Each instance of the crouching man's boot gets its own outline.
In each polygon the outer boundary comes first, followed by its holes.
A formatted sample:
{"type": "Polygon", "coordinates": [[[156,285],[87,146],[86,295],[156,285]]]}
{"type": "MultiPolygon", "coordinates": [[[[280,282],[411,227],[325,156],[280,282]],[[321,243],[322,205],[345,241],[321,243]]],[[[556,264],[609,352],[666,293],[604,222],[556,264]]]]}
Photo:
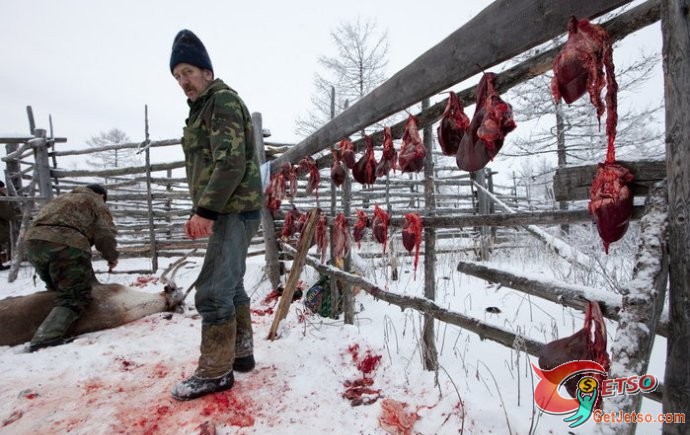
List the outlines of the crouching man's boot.
{"type": "Polygon", "coordinates": [[[38,328],[30,342],[28,350],[32,352],[42,348],[62,344],[65,342],[65,335],[69,329],[79,316],[76,312],[69,308],[62,306],[56,306],[51,311],[38,328]]]}
{"type": "Polygon", "coordinates": [[[232,367],[234,356],[236,337],[236,321],[234,319],[223,324],[213,325],[202,324],[202,332],[199,362],[194,375],[175,385],[171,393],[176,400],[188,400],[197,398],[207,394],[228,390],[233,386],[234,382],[232,367]]]}
{"type": "Polygon", "coordinates": [[[236,307],[237,335],[235,350],[235,359],[233,365],[233,370],[240,372],[248,372],[254,369],[255,365],[255,361],[253,353],[253,332],[252,327],[250,305],[242,305],[236,307]]]}

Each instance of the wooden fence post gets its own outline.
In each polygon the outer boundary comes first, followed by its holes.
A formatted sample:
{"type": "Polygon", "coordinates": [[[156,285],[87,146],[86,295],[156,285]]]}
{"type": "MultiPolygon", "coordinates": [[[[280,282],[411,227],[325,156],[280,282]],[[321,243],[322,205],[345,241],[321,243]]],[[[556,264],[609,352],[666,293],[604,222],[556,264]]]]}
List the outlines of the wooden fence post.
{"type": "Polygon", "coordinates": [[[34,150],[35,162],[36,165],[34,173],[37,180],[40,196],[49,199],[53,197],[52,185],[50,176],[51,172],[46,139],[46,130],[42,129],[34,129],[35,134],[35,138],[29,141],[34,150]]]}
{"type": "MultiPolygon", "coordinates": [[[[262,225],[265,248],[266,274],[270,282],[273,289],[277,289],[281,283],[281,276],[279,259],[278,244],[276,237],[275,225],[271,211],[265,205],[265,200],[261,210],[261,227],[262,225]]],[[[255,111],[252,116],[255,144],[257,154],[260,165],[264,164],[266,160],[265,150],[263,138],[262,115],[255,111]]]]}
{"type": "Polygon", "coordinates": [[[152,260],[152,273],[156,272],[158,268],[158,251],[155,233],[155,225],[153,217],[153,199],[151,181],[150,142],[149,138],[148,115],[148,109],[146,104],[145,106],[145,142],[146,146],[145,153],[146,175],[147,193],[147,199],[149,227],[149,236],[151,247],[150,245],[152,260]]]}
{"type": "MultiPolygon", "coordinates": [[[[425,216],[430,217],[435,216],[434,174],[433,147],[433,132],[431,124],[423,128],[424,144],[426,151],[424,169],[424,182],[425,216]]],[[[435,301],[436,292],[435,285],[436,280],[435,276],[436,256],[435,248],[436,242],[436,229],[424,226],[424,296],[431,301],[435,301]]],[[[422,351],[424,368],[431,371],[438,370],[438,357],[434,329],[434,318],[429,313],[425,313],[423,317],[422,338],[422,351]]],[[[429,107],[429,98],[422,101],[422,110],[429,107]]]]}
{"type": "MultiPolygon", "coordinates": [[[[688,247],[690,243],[690,166],[687,162],[690,158],[690,41],[688,37],[690,30],[690,17],[688,13],[688,2],[683,0],[661,1],[661,25],[663,44],[662,53],[665,87],[666,162],[668,185],[668,247],[670,255],[669,273],[670,331],[667,343],[667,355],[664,386],[663,410],[670,413],[685,412],[690,408],[690,382],[687,377],[690,370],[690,359],[687,351],[690,346],[690,312],[687,307],[690,296],[690,262],[688,258],[688,247]]],[[[683,424],[664,423],[663,434],[676,434],[687,433],[687,426],[683,424]]]]}

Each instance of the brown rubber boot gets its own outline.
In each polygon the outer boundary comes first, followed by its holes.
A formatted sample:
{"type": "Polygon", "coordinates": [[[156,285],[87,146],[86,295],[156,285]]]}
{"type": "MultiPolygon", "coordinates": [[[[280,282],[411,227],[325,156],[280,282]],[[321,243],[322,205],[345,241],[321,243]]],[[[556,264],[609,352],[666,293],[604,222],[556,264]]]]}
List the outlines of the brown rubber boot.
{"type": "Polygon", "coordinates": [[[236,306],[237,336],[235,350],[235,359],[233,365],[233,370],[240,372],[248,372],[254,369],[255,365],[255,361],[253,353],[253,332],[251,318],[251,311],[249,305],[236,306]]]}
{"type": "Polygon", "coordinates": [[[174,386],[172,393],[173,398],[179,400],[188,400],[200,397],[207,394],[228,390],[234,385],[232,366],[235,354],[236,330],[236,321],[234,320],[218,325],[210,325],[202,324],[202,335],[199,361],[195,374],[174,386]]]}
{"type": "Polygon", "coordinates": [[[65,341],[64,336],[79,316],[76,312],[69,308],[61,306],[56,306],[50,312],[39,327],[31,340],[28,351],[33,352],[41,348],[63,344],[65,341]]]}

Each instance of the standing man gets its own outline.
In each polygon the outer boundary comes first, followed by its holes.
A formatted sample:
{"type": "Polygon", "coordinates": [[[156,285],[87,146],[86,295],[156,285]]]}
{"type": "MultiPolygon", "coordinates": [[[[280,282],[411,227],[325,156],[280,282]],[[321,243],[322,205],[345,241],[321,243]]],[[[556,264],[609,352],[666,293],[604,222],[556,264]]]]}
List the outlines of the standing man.
{"type": "Polygon", "coordinates": [[[190,109],[181,143],[185,154],[187,179],[194,208],[192,217],[185,223],[185,234],[192,239],[210,237],[201,271],[196,281],[195,305],[202,318],[200,354],[196,371],[192,376],[174,386],[172,396],[179,400],[187,400],[231,388],[234,382],[233,371],[250,371],[255,367],[250,309],[250,299],[245,290],[243,281],[249,244],[258,229],[262,202],[262,188],[250,113],[236,92],[219,79],[215,79],[212,65],[205,47],[195,34],[186,29],[179,32],[174,39],[170,61],[170,70],[187,97],[190,109]]]}
{"type": "Polygon", "coordinates": [[[91,287],[96,280],[91,261],[91,247],[95,246],[107,262],[110,269],[116,268],[118,256],[115,227],[112,216],[106,204],[107,192],[101,184],[91,184],[85,187],[77,187],[71,192],[58,196],[46,204],[38,213],[25,235],[27,258],[34,266],[38,275],[45,283],[48,290],[58,292],[56,304],[35,333],[28,348],[31,352],[44,347],[62,344],[66,333],[91,301],[91,287]]]}
{"type": "MultiPolygon", "coordinates": [[[[11,267],[8,265],[3,265],[2,263],[10,259],[11,246],[11,239],[10,235],[11,223],[16,221],[18,217],[18,212],[14,204],[8,201],[0,201],[0,270],[6,270],[11,267]]],[[[7,197],[6,188],[4,182],[0,181],[0,197],[7,197]]]]}

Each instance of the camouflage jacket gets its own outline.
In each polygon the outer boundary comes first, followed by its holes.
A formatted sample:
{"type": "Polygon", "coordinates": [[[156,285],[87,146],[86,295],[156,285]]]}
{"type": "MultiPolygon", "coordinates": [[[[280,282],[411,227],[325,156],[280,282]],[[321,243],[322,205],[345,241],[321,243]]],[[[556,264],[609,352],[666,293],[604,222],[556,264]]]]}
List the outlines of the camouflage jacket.
{"type": "Polygon", "coordinates": [[[260,209],[262,205],[262,189],[258,159],[256,153],[251,116],[240,97],[220,79],[215,79],[195,102],[188,101],[190,110],[181,144],[185,154],[187,179],[196,214],[209,219],[216,219],[219,214],[238,213],[260,209]]]}
{"type": "MultiPolygon", "coordinates": [[[[5,201],[0,201],[0,248],[8,242],[10,238],[10,223],[18,220],[20,216],[19,217],[19,212],[15,204],[11,202],[5,201]]],[[[7,196],[1,193],[0,193],[0,196],[7,196]]]]}
{"type": "Polygon", "coordinates": [[[107,261],[115,261],[118,257],[116,237],[117,231],[110,211],[99,195],[85,187],[77,187],[72,192],[58,196],[45,205],[38,213],[25,235],[25,240],[45,240],[77,248],[89,252],[94,245],[107,261]]]}

